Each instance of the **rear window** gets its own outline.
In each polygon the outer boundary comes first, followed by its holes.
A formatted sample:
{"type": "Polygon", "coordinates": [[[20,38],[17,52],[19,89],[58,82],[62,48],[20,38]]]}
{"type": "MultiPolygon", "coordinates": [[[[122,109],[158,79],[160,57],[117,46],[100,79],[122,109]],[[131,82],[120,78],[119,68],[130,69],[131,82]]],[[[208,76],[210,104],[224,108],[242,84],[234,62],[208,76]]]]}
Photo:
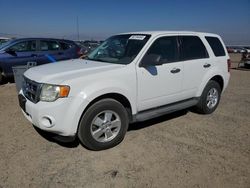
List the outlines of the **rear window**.
{"type": "Polygon", "coordinates": [[[216,57],[221,56],[225,56],[225,51],[222,44],[218,38],[216,37],[205,37],[213,51],[213,52],[216,57]]]}
{"type": "Polygon", "coordinates": [[[70,48],[74,46],[72,45],[64,42],[60,42],[61,49],[64,50],[70,49],[70,48]]]}
{"type": "Polygon", "coordinates": [[[181,60],[186,60],[199,59],[208,58],[208,54],[206,49],[203,43],[199,37],[195,36],[182,36],[180,37],[181,41],[181,60]]]}

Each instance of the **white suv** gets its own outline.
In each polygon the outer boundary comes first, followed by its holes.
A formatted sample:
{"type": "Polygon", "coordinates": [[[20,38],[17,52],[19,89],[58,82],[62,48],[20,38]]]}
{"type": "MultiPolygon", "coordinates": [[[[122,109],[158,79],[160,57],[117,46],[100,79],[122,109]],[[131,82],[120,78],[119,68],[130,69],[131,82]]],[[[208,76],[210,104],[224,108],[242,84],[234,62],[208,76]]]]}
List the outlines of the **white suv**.
{"type": "Polygon", "coordinates": [[[78,59],[34,67],[24,73],[25,82],[19,96],[19,102],[25,116],[35,127],[62,136],[77,136],[83,145],[92,150],[101,150],[115,146],[123,140],[129,124],[133,122],[142,121],[186,108],[195,107],[198,112],[206,114],[212,113],[218,106],[221,94],[228,84],[230,73],[230,61],[224,44],[218,35],[207,33],[163,31],[159,32],[141,32],[120,34],[110,37],[84,59],[78,59]]]}

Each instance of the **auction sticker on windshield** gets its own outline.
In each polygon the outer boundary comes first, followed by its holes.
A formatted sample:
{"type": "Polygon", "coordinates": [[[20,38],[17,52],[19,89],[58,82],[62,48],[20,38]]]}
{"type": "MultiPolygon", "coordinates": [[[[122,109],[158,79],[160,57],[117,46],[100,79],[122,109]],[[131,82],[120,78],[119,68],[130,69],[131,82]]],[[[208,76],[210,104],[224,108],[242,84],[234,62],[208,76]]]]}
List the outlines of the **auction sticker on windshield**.
{"type": "Polygon", "coordinates": [[[132,40],[145,40],[143,39],[147,36],[141,35],[132,35],[132,37],[131,35],[129,39],[132,40]]]}

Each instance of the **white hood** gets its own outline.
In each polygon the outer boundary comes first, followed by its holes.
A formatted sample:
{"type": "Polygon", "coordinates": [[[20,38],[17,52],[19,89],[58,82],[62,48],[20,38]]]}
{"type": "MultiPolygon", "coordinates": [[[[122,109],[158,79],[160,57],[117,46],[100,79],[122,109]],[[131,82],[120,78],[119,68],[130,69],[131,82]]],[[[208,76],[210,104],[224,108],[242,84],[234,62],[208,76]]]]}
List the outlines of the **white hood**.
{"type": "Polygon", "coordinates": [[[118,68],[124,67],[124,65],[114,64],[102,62],[93,61],[81,59],[73,59],[75,60],[70,60],[64,61],[38,66],[31,68],[24,73],[24,76],[30,79],[40,83],[44,83],[59,84],[66,80],[73,79],[71,78],[84,76],[95,73],[94,74],[105,71],[112,70],[118,68]]]}

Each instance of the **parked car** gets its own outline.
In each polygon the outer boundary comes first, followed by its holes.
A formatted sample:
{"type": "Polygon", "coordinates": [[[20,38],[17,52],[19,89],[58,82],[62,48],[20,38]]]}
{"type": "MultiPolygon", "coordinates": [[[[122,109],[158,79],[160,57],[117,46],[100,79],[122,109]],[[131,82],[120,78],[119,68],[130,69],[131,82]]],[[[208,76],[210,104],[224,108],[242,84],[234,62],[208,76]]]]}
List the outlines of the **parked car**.
{"type": "Polygon", "coordinates": [[[81,53],[81,57],[84,58],[97,47],[100,45],[100,42],[96,41],[90,41],[86,40],[88,41],[75,41],[77,45],[81,48],[80,53],[81,53]]]}
{"type": "Polygon", "coordinates": [[[242,53],[241,63],[245,64],[244,65],[244,67],[249,68],[250,66],[250,53],[246,52],[242,53]]]}
{"type": "Polygon", "coordinates": [[[245,51],[246,50],[242,47],[233,47],[233,52],[236,53],[244,53],[245,51]]]}
{"type": "Polygon", "coordinates": [[[91,52],[100,45],[100,42],[96,41],[85,41],[83,42],[84,46],[85,46],[88,48],[89,54],[91,52]]]}
{"type": "Polygon", "coordinates": [[[250,53],[250,47],[249,46],[245,46],[244,48],[245,52],[250,53]]]}
{"type": "Polygon", "coordinates": [[[79,53],[80,49],[73,41],[45,38],[25,38],[21,39],[17,39],[11,40],[1,45],[0,50],[0,81],[1,83],[4,77],[9,77],[13,76],[12,66],[25,65],[29,62],[35,62],[39,65],[49,63],[54,61],[58,61],[77,58],[80,56],[79,53]]]}
{"type": "Polygon", "coordinates": [[[61,136],[78,137],[81,143],[91,150],[103,150],[119,144],[124,138],[129,123],[141,121],[156,117],[182,109],[193,107],[200,113],[207,114],[214,112],[219,103],[221,94],[228,85],[230,74],[230,60],[224,44],[218,35],[206,33],[188,32],[165,32],[141,32],[121,34],[110,37],[84,59],[68,61],[31,68],[24,73],[25,83],[19,95],[19,103],[25,116],[35,127],[61,136]]]}
{"type": "Polygon", "coordinates": [[[234,49],[230,46],[227,46],[226,48],[228,53],[234,53],[234,49]]]}
{"type": "Polygon", "coordinates": [[[89,52],[90,54],[90,50],[87,46],[86,47],[82,41],[75,41],[75,42],[80,48],[80,53],[79,51],[80,55],[80,58],[85,58],[86,57],[89,52]]]}

